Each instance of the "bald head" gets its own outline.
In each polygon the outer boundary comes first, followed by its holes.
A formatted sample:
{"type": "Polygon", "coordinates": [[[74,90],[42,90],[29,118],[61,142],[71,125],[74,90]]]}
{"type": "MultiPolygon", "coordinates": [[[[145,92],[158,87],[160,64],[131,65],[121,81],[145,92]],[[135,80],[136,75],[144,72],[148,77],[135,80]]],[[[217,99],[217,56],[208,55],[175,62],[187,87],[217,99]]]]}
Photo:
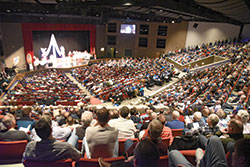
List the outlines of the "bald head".
{"type": "Polygon", "coordinates": [[[178,120],[180,115],[181,114],[177,111],[173,111],[172,116],[173,120],[178,120]]]}
{"type": "Polygon", "coordinates": [[[146,114],[151,115],[152,112],[154,112],[150,109],[147,109],[146,112],[146,114]]]}
{"type": "Polygon", "coordinates": [[[202,116],[201,112],[195,112],[194,115],[194,120],[198,122],[201,120],[202,116]]]}
{"type": "Polygon", "coordinates": [[[202,112],[203,116],[208,117],[210,113],[209,109],[207,108],[205,108],[205,110],[204,108],[202,112]]]}
{"type": "Polygon", "coordinates": [[[157,119],[157,113],[153,112],[152,111],[151,116],[152,120],[157,119]]]}

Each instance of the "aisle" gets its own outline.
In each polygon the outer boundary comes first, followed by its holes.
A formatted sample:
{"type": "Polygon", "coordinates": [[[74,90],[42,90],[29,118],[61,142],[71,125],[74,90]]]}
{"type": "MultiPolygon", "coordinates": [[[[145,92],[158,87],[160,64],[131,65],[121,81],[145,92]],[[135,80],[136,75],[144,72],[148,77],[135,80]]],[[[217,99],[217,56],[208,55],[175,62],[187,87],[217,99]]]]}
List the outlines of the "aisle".
{"type": "MultiPolygon", "coordinates": [[[[172,81],[168,82],[170,83],[166,83],[162,86],[154,86],[151,88],[150,88],[151,90],[146,89],[148,88],[144,88],[144,97],[143,97],[138,96],[137,98],[129,99],[131,100],[126,100],[122,101],[121,105],[119,106],[129,106],[127,105],[135,106],[142,105],[143,107],[143,101],[145,96],[152,96],[157,94],[163,91],[169,87],[170,86],[174,84],[181,78],[187,74],[187,73],[180,71],[179,71],[180,73],[178,77],[179,78],[172,77],[172,81]]],[[[65,74],[73,83],[77,84],[79,88],[83,90],[87,95],[91,96],[88,90],[80,83],[69,73],[65,73],[65,74]]],[[[107,102],[100,105],[100,103],[98,106],[112,107],[114,105],[110,102],[107,102]]]]}
{"type": "Polygon", "coordinates": [[[88,90],[83,86],[82,85],[82,84],[77,81],[70,73],[65,73],[66,76],[75,84],[82,90],[84,91],[84,93],[88,95],[89,97],[90,95],[90,94],[88,90]]]}

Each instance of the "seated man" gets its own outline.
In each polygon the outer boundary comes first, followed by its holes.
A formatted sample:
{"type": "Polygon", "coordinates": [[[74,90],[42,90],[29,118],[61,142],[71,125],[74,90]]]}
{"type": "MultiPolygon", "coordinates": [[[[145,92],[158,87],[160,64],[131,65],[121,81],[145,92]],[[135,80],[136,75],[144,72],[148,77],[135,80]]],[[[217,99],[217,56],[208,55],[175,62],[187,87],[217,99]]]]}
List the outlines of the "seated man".
{"type": "Polygon", "coordinates": [[[86,129],[85,137],[84,139],[86,152],[88,158],[109,157],[117,156],[118,154],[118,131],[116,128],[109,126],[108,121],[109,123],[110,118],[110,114],[108,110],[105,108],[103,108],[96,112],[97,118],[97,123],[95,126],[91,127],[91,126],[86,129]]]}
{"type": "MultiPolygon", "coordinates": [[[[222,137],[221,135],[221,140],[223,144],[225,151],[228,152],[228,151],[232,152],[233,150],[234,143],[238,141],[239,139],[246,138],[250,138],[250,136],[245,134],[244,136],[243,133],[243,123],[240,121],[235,119],[231,119],[228,124],[228,126],[225,131],[225,132],[222,137]]],[[[220,135],[219,133],[216,134],[220,135]]]]}
{"type": "Polygon", "coordinates": [[[168,121],[165,125],[172,129],[184,129],[184,122],[179,121],[180,113],[177,111],[173,111],[172,115],[173,121],[168,121]]]}
{"type": "Polygon", "coordinates": [[[112,127],[113,127],[117,128],[119,132],[118,137],[120,139],[127,139],[136,137],[134,135],[134,134],[136,131],[135,125],[133,121],[127,118],[129,114],[129,108],[125,106],[121,108],[119,113],[120,117],[117,119],[113,119],[109,121],[109,125],[112,127]]]}
{"type": "Polygon", "coordinates": [[[52,137],[51,119],[47,116],[45,116],[38,120],[35,126],[35,130],[37,134],[42,140],[38,142],[39,141],[32,141],[27,144],[25,151],[23,155],[23,160],[48,161],[54,161],[66,159],[70,158],[75,161],[80,159],[81,155],[81,153],[71,145],[69,143],[65,142],[58,141],[52,137]]]}
{"type": "Polygon", "coordinates": [[[200,127],[204,127],[205,125],[205,123],[201,120],[202,116],[201,112],[195,112],[193,115],[193,122],[192,122],[188,124],[187,123],[187,128],[190,130],[198,129],[200,127]]]}
{"type": "Polygon", "coordinates": [[[201,127],[198,128],[199,133],[207,137],[209,137],[216,134],[216,131],[217,133],[220,129],[217,125],[219,121],[219,117],[215,114],[210,114],[207,119],[207,126],[201,127]]]}
{"type": "Polygon", "coordinates": [[[89,127],[90,126],[93,119],[93,114],[91,112],[87,111],[85,111],[82,115],[81,119],[82,125],[75,128],[76,135],[78,136],[78,139],[82,140],[85,135],[85,134],[87,127],[89,127]]]}
{"type": "Polygon", "coordinates": [[[158,148],[160,155],[167,155],[168,153],[168,145],[162,141],[161,135],[162,135],[163,130],[164,126],[161,122],[161,121],[154,119],[154,120],[150,122],[148,128],[145,133],[144,138],[148,139],[154,143],[158,148]]]}
{"type": "MultiPolygon", "coordinates": [[[[159,120],[155,119],[154,120],[150,122],[148,127],[142,140],[149,140],[154,144],[157,146],[158,150],[160,155],[167,155],[168,153],[168,144],[167,144],[161,140],[163,139],[160,137],[162,133],[163,127],[164,126],[159,120]]],[[[137,143],[135,142],[130,141],[132,140],[127,140],[125,143],[125,147],[126,153],[129,157],[128,156],[128,161],[132,161],[134,157],[134,151],[136,147],[137,143]]]]}
{"type": "Polygon", "coordinates": [[[15,118],[12,114],[8,114],[3,117],[2,122],[4,126],[7,129],[5,130],[0,132],[0,141],[10,141],[27,140],[29,142],[31,140],[30,138],[25,132],[16,130],[15,128],[16,120],[15,122],[15,118]]]}

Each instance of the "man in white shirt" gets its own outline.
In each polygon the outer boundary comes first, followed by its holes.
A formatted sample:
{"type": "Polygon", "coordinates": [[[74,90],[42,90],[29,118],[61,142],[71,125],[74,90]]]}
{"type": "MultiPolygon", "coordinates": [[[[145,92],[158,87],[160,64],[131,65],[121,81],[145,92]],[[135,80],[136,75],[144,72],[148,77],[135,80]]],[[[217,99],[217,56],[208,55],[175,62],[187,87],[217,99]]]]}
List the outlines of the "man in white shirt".
{"type": "Polygon", "coordinates": [[[116,128],[109,126],[108,121],[109,123],[110,116],[109,112],[107,109],[103,108],[103,109],[98,110],[96,114],[97,116],[97,122],[95,126],[89,126],[86,130],[84,141],[84,145],[87,157],[92,158],[104,157],[105,158],[116,157],[118,154],[118,131],[116,128]]]}
{"type": "Polygon", "coordinates": [[[128,119],[129,109],[129,108],[125,106],[120,109],[119,114],[120,115],[118,119],[116,119],[110,120],[108,124],[112,127],[113,127],[117,128],[119,132],[118,137],[120,139],[128,139],[135,138],[135,134],[136,130],[135,126],[132,120],[128,119]]]}

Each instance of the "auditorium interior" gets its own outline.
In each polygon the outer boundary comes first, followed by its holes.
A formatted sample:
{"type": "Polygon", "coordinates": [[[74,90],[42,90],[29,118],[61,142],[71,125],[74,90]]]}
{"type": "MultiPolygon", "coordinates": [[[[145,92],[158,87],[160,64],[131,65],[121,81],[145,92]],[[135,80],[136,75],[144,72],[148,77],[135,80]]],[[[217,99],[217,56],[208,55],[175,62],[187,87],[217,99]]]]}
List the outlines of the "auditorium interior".
{"type": "Polygon", "coordinates": [[[246,167],[250,164],[249,146],[250,142],[250,0],[244,0],[126,0],[0,0],[0,167],[102,167],[115,166],[140,167],[211,166],[219,165],[233,167],[238,163],[246,167]],[[174,160],[174,154],[184,158],[188,164],[174,160]],[[217,152],[210,148],[213,142],[218,142],[217,152]],[[46,128],[49,137],[45,137],[41,128],[46,128]],[[210,154],[218,159],[213,164],[211,159],[210,154]],[[236,161],[236,154],[245,161],[236,161]],[[157,149],[155,154],[151,149],[157,149]],[[246,147],[241,147],[244,142],[246,147]]]}

